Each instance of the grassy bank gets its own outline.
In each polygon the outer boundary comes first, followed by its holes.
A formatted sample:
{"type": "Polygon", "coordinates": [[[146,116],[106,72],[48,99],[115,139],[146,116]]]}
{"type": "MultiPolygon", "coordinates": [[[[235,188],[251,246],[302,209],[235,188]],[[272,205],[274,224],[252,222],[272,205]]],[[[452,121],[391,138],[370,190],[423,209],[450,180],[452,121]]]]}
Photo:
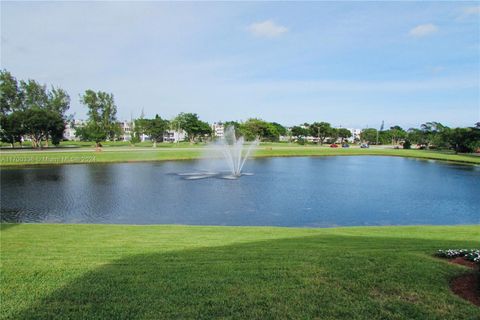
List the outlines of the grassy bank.
{"type": "Polygon", "coordinates": [[[466,272],[466,268],[431,257],[438,248],[480,247],[480,226],[434,227],[385,227],[317,229],[238,227],[137,226],[85,225],[3,224],[1,228],[1,318],[38,319],[54,318],[67,319],[124,319],[201,318],[266,319],[290,318],[355,319],[477,319],[480,309],[450,293],[449,282],[452,277],[466,272]]]}
{"type": "MultiPolygon", "coordinates": [[[[140,161],[151,161],[197,159],[203,155],[203,147],[188,147],[184,146],[180,148],[122,148],[118,147],[114,148],[104,148],[102,152],[97,152],[92,149],[84,149],[53,151],[52,150],[36,151],[2,151],[0,154],[0,166],[19,166],[41,164],[89,163],[135,162],[140,161]]],[[[480,164],[480,157],[473,155],[459,155],[447,152],[420,150],[410,150],[382,149],[378,148],[364,149],[356,148],[342,149],[324,148],[318,147],[284,146],[277,144],[260,146],[254,154],[254,157],[276,157],[299,156],[328,156],[351,155],[379,155],[408,157],[448,161],[452,161],[461,163],[480,164]]]]}
{"type": "MultiPolygon", "coordinates": [[[[96,148],[96,142],[86,141],[63,141],[57,146],[51,144],[51,143],[47,146],[43,145],[43,149],[66,149],[89,148],[96,148]]],[[[134,147],[152,147],[153,143],[150,141],[148,141],[133,143],[129,141],[105,141],[101,143],[103,147],[109,149],[109,148],[134,147]]],[[[159,148],[175,148],[190,147],[193,145],[188,142],[181,142],[177,143],[158,143],[157,146],[159,148]]],[[[31,149],[32,145],[30,141],[25,141],[23,144],[15,143],[15,149],[31,149]]],[[[0,142],[0,148],[7,151],[12,149],[10,144],[4,142],[0,142]]],[[[197,146],[201,146],[203,144],[196,144],[197,146]]]]}

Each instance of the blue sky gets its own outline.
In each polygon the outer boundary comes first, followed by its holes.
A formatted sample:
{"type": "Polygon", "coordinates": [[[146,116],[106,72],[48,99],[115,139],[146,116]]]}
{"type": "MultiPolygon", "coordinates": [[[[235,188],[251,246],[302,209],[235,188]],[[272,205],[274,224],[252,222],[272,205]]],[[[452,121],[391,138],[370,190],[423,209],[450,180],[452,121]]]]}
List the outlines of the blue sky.
{"type": "Polygon", "coordinates": [[[138,117],[142,109],[147,117],[157,114],[165,118],[171,118],[181,111],[198,113],[205,121],[240,120],[255,117],[288,125],[317,121],[326,121],[346,127],[379,127],[383,119],[387,126],[398,124],[407,128],[428,121],[439,121],[451,126],[469,126],[480,120],[480,2],[251,2],[245,3],[129,2],[9,2],[1,1],[1,66],[12,72],[19,79],[31,78],[66,89],[72,98],[71,111],[78,118],[85,118],[85,109],[79,102],[79,95],[87,89],[103,90],[114,94],[120,119],[138,117]]]}

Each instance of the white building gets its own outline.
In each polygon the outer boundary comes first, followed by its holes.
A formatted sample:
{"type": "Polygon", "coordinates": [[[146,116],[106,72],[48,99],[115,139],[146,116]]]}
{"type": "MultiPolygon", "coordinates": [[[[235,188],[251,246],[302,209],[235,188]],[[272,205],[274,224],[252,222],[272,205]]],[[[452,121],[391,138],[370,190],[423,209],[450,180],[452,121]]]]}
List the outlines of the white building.
{"type": "Polygon", "coordinates": [[[346,128],[352,133],[352,137],[351,137],[346,140],[350,143],[352,143],[360,141],[360,135],[362,131],[362,129],[352,128],[346,128]]]}
{"type": "Polygon", "coordinates": [[[213,123],[211,127],[213,132],[213,135],[216,137],[220,137],[220,138],[224,136],[224,132],[225,128],[222,122],[215,123],[217,122],[213,123]]]}
{"type": "Polygon", "coordinates": [[[279,141],[282,142],[289,142],[290,140],[290,136],[284,136],[280,135],[279,137],[279,141]]]}
{"type": "Polygon", "coordinates": [[[81,120],[74,120],[72,121],[67,123],[65,127],[64,133],[63,135],[64,139],[73,141],[74,140],[79,140],[79,138],[75,136],[76,132],[76,129],[79,128],[83,127],[85,125],[85,121],[81,120]]]}
{"type": "MultiPolygon", "coordinates": [[[[344,140],[347,141],[345,142],[352,143],[360,141],[360,134],[362,130],[363,129],[349,128],[344,128],[351,132],[352,136],[344,140]]],[[[340,139],[339,137],[336,142],[337,143],[341,143],[342,141],[341,137],[340,139]]],[[[335,129],[340,129],[344,127],[338,127],[335,129]]]]}
{"type": "Polygon", "coordinates": [[[145,134],[141,134],[140,137],[141,142],[148,141],[152,140],[151,139],[151,137],[150,136],[145,134]]]}
{"type": "Polygon", "coordinates": [[[128,141],[129,141],[132,139],[134,127],[134,123],[129,121],[124,120],[117,123],[119,124],[121,131],[121,135],[119,140],[128,141]]]}
{"type": "Polygon", "coordinates": [[[64,134],[63,132],[63,137],[64,139],[72,141],[73,140],[78,140],[78,139],[75,135],[76,131],[75,127],[74,127],[69,123],[67,123],[65,127],[64,134]]]}
{"type": "Polygon", "coordinates": [[[177,142],[184,141],[186,137],[186,132],[183,130],[179,131],[173,130],[167,130],[164,134],[163,140],[165,141],[163,142],[177,142]]]}

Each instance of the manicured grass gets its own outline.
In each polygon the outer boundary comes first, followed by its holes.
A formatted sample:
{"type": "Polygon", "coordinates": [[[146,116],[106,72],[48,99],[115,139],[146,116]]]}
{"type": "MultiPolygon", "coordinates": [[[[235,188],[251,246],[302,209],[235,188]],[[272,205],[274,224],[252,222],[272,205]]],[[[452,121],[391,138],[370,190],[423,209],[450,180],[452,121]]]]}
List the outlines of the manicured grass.
{"type": "MultiPolygon", "coordinates": [[[[63,141],[57,146],[50,144],[48,147],[44,146],[44,149],[55,150],[55,149],[84,148],[94,148],[96,144],[94,142],[86,141],[63,141]]],[[[103,148],[122,147],[129,147],[133,148],[138,147],[153,147],[153,142],[149,141],[139,142],[134,144],[129,141],[105,141],[101,143],[103,148]]],[[[181,148],[185,147],[189,148],[196,147],[203,147],[207,143],[201,142],[192,144],[188,142],[169,143],[165,142],[166,143],[157,143],[157,148],[181,148]]],[[[282,142],[262,142],[261,145],[266,146],[279,146],[302,147],[302,145],[296,143],[282,142]]],[[[21,146],[19,142],[15,144],[15,149],[27,149],[31,148],[31,141],[25,141],[21,146]]],[[[11,150],[11,144],[0,142],[0,147],[4,150],[11,150]]]]}
{"type": "Polygon", "coordinates": [[[252,227],[127,226],[115,225],[2,224],[1,231],[1,318],[32,319],[187,319],[207,319],[216,318],[249,319],[317,318],[324,319],[479,319],[480,309],[452,294],[449,289],[449,281],[453,277],[467,271],[465,267],[454,265],[432,256],[438,248],[471,248],[480,246],[480,226],[432,227],[379,227],[319,229],[252,227]]]}
{"type": "Polygon", "coordinates": [[[285,156],[320,156],[363,155],[395,156],[427,159],[460,162],[465,163],[480,164],[480,157],[473,155],[459,155],[448,152],[444,152],[424,150],[414,150],[392,149],[375,148],[367,149],[356,148],[342,149],[310,147],[300,148],[275,148],[265,148],[258,150],[254,155],[258,157],[285,156]]]}
{"type": "MultiPolygon", "coordinates": [[[[47,148],[44,144],[43,147],[45,149],[82,148],[95,148],[96,145],[95,142],[87,141],[63,141],[57,146],[51,144],[51,142],[47,148]]],[[[153,142],[149,141],[139,142],[134,144],[129,141],[105,141],[101,143],[103,148],[122,147],[153,147],[153,142]]],[[[178,143],[158,143],[157,147],[163,148],[180,147],[191,147],[192,145],[187,142],[182,142],[178,143]]],[[[31,148],[31,141],[26,141],[20,145],[20,143],[15,143],[15,149],[26,149],[31,148]]],[[[6,150],[11,150],[11,144],[0,142],[0,147],[6,150]]]]}
{"type": "MultiPolygon", "coordinates": [[[[72,150],[49,151],[1,151],[0,156],[0,166],[19,166],[39,164],[89,163],[129,162],[196,159],[202,156],[204,147],[183,145],[179,148],[172,147],[166,148],[105,148],[100,152],[84,148],[72,150]]],[[[286,144],[261,145],[254,153],[253,157],[275,157],[298,156],[328,156],[351,155],[379,155],[409,157],[457,162],[461,163],[480,164],[480,156],[470,155],[459,155],[447,152],[419,150],[402,150],[377,148],[365,149],[356,148],[342,149],[324,148],[313,146],[306,147],[298,146],[291,146],[286,144]]]]}
{"type": "Polygon", "coordinates": [[[43,164],[52,164],[85,163],[101,163],[124,162],[152,161],[171,160],[186,160],[199,158],[202,154],[202,148],[196,148],[186,149],[180,148],[176,149],[157,149],[147,150],[143,149],[137,150],[133,149],[111,150],[104,149],[103,151],[97,152],[93,150],[77,150],[69,152],[41,151],[15,152],[5,152],[0,153],[0,166],[4,167],[9,166],[17,166],[43,164]]]}

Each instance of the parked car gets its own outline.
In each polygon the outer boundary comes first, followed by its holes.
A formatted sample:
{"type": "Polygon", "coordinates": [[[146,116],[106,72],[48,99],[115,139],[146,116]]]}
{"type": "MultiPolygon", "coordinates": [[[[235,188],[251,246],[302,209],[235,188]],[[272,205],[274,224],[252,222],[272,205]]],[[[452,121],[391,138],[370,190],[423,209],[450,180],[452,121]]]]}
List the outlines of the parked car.
{"type": "Polygon", "coordinates": [[[361,148],[369,148],[369,145],[365,143],[362,143],[360,147],[361,148]]]}
{"type": "Polygon", "coordinates": [[[344,143],[343,145],[342,143],[342,148],[349,148],[349,144],[348,143],[344,143]]]}
{"type": "Polygon", "coordinates": [[[335,144],[331,144],[330,147],[333,148],[338,148],[338,145],[334,143],[335,144]]]}

